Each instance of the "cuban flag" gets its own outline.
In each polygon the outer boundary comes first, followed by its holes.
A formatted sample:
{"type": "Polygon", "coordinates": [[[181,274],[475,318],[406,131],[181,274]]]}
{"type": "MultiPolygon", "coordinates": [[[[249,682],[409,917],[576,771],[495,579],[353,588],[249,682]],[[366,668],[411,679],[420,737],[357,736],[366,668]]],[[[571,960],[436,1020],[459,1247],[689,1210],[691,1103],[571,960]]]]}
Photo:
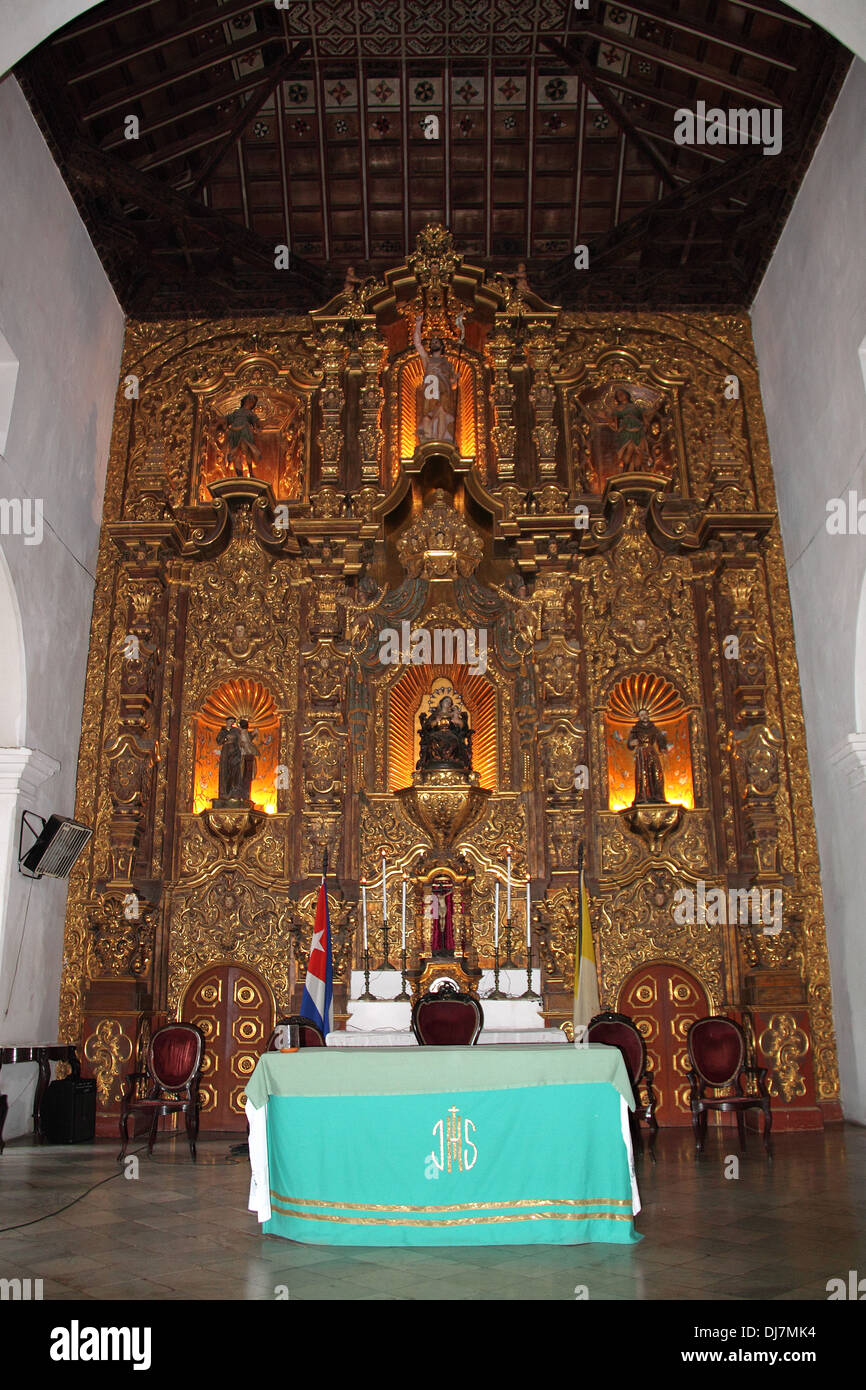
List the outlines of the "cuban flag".
{"type": "Polygon", "coordinates": [[[325,878],[323,874],[318,897],[316,913],[304,990],[301,1005],[301,1014],[316,1023],[326,1037],[334,1028],[333,1007],[333,982],[331,936],[325,878]]]}

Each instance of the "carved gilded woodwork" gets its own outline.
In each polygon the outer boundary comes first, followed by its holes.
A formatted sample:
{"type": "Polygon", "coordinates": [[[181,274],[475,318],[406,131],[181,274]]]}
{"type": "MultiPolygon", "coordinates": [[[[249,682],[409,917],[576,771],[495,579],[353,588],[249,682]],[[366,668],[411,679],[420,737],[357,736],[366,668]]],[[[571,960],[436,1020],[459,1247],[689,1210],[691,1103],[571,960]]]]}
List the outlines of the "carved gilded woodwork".
{"type": "Polygon", "coordinates": [[[798,1065],[809,1051],[809,1039],[790,1014],[773,1014],[768,1025],[759,1036],[759,1045],[770,1066],[770,1073],[767,1085],[771,1095],[779,1096],[786,1101],[806,1094],[806,1083],[798,1065]]]}
{"type": "MultiPolygon", "coordinates": [[[[401,675],[375,659],[382,623],[488,627],[496,773],[486,810],[453,846],[476,870],[471,892],[472,939],[483,964],[491,960],[493,877],[511,844],[515,879],[532,875],[547,1013],[562,1017],[573,970],[576,850],[586,841],[602,999],[613,1007],[631,971],[666,959],[694,973],[716,1008],[735,1011],[766,975],[803,992],[799,1021],[814,1058],[817,1100],[834,1103],[838,1090],[826,942],[790,605],[749,323],[733,315],[563,313],[531,301],[518,306],[510,283],[463,262],[444,228],[425,231],[410,265],[360,290],[352,303],[278,321],[129,324],[120,378],[137,377],[138,396],[118,391],[92,622],[75,811],[95,834],[70,877],[61,1012],[62,1036],[79,1041],[86,1012],[91,1062],[107,1104],[121,1060],[105,985],[129,979],[160,1009],[175,1010],[195,973],[227,954],[261,973],[286,1013],[299,998],[324,850],[346,896],[332,898],[342,996],[358,939],[358,882],[385,843],[395,866],[412,872],[431,851],[430,837],[402,813],[389,773],[390,699],[401,675]],[[605,712],[616,683],[644,672],[669,682],[682,698],[695,802],[654,849],[610,810],[605,712]],[[402,452],[395,349],[383,329],[420,306],[450,337],[458,310],[479,330],[464,401],[477,436],[475,462],[450,453],[441,468],[457,489],[438,500],[402,452]],[[228,681],[257,682],[271,694],[280,733],[274,811],[232,836],[194,813],[196,721],[215,692],[228,681]],[[300,412],[285,420],[295,480],[280,497],[259,480],[238,492],[217,482],[210,501],[200,485],[218,455],[220,402],[244,389],[267,398],[270,422],[291,394],[300,412]],[[673,920],[674,891],[702,879],[710,887],[782,881],[783,930],[776,936],[736,924],[712,928],[673,920]],[[598,474],[613,445],[599,421],[620,383],[645,411],[647,473],[598,474]],[[140,900],[139,919],[124,916],[124,886],[140,900]],[[575,503],[586,504],[589,526],[575,528],[575,503]],[[414,585],[444,586],[436,602],[414,585]],[[515,335],[517,308],[525,318],[525,343],[515,335]],[[587,765],[588,785],[575,785],[576,766],[587,765]]],[[[781,1099],[800,1094],[780,1006],[762,1048],[776,1049],[781,1099]]],[[[392,926],[399,923],[399,876],[389,900],[392,926]]]]}
{"type": "Polygon", "coordinates": [[[110,1018],[102,1018],[94,1031],[85,1038],[83,1046],[84,1059],[89,1063],[96,1080],[98,1101],[103,1108],[107,1108],[113,1099],[117,1099],[126,1066],[131,1060],[134,1046],[124,1032],[120,1021],[110,1018]]]}

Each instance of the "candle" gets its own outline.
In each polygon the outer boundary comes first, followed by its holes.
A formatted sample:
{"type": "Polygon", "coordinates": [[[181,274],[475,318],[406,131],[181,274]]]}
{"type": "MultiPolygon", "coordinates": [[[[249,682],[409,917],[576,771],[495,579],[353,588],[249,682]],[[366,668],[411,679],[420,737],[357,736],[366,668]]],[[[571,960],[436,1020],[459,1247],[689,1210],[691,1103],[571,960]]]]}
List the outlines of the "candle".
{"type": "Polygon", "coordinates": [[[382,884],[383,906],[383,921],[387,924],[387,905],[386,882],[386,857],[384,853],[382,855],[382,884]]]}
{"type": "Polygon", "coordinates": [[[507,851],[507,889],[506,912],[506,922],[510,922],[511,918],[511,852],[509,847],[507,851]]]}
{"type": "Polygon", "coordinates": [[[402,878],[402,929],[401,946],[404,953],[406,949],[406,911],[407,877],[404,871],[402,878]]]}
{"type": "Polygon", "coordinates": [[[495,883],[495,900],[494,923],[494,939],[495,947],[498,948],[499,938],[499,896],[500,888],[498,878],[495,883]]]}
{"type": "Polygon", "coordinates": [[[366,884],[362,881],[361,889],[362,893],[362,906],[363,928],[363,942],[365,953],[368,948],[367,925],[367,912],[366,889],[366,884]]]}
{"type": "Polygon", "coordinates": [[[530,947],[531,937],[531,910],[530,881],[528,877],[526,887],[526,933],[527,947],[530,947]]]}

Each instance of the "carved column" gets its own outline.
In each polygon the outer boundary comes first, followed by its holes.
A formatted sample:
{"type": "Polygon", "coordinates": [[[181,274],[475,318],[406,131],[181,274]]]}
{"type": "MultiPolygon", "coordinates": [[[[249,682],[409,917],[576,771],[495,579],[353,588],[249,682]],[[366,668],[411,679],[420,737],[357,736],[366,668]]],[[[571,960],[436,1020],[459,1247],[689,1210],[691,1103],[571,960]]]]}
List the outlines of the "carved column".
{"type": "Polygon", "coordinates": [[[489,341],[490,354],[494,365],[494,379],[493,400],[495,416],[495,423],[492,434],[496,452],[498,477],[501,482],[515,478],[517,431],[514,419],[515,402],[514,390],[509,371],[513,353],[512,343],[503,328],[499,327],[489,341]]]}
{"type": "Polygon", "coordinates": [[[360,394],[361,410],[361,424],[359,433],[362,483],[380,484],[382,436],[380,424],[383,401],[380,373],[383,357],[383,346],[376,332],[369,330],[361,336],[360,355],[364,370],[364,379],[360,394]]]}
{"type": "Polygon", "coordinates": [[[121,523],[110,529],[123,557],[122,578],[127,601],[122,630],[115,626],[112,640],[120,649],[116,712],[103,747],[110,815],[108,830],[108,878],[96,884],[88,912],[89,936],[83,1048],[84,1069],[96,1077],[100,1104],[99,1133],[112,1133],[122,1078],[133,1055],[139,1014],[151,1006],[154,941],[158,909],[150,882],[151,793],[157,757],[157,715],[161,702],[166,613],[165,558],[178,544],[178,535],[171,523],[121,523]]]}
{"type": "Polygon", "coordinates": [[[529,395],[533,409],[535,422],[532,432],[539,478],[549,480],[555,476],[557,467],[556,455],[559,431],[554,421],[555,407],[555,390],[551,374],[551,367],[555,350],[555,343],[549,327],[543,323],[533,328],[527,346],[527,352],[533,375],[533,380],[529,395]]]}
{"type": "Polygon", "coordinates": [[[338,482],[340,477],[340,467],[343,455],[343,437],[342,418],[345,402],[345,393],[343,376],[347,352],[340,327],[333,325],[325,329],[321,340],[320,353],[323,374],[321,391],[322,427],[319,433],[321,452],[321,482],[338,482]]]}

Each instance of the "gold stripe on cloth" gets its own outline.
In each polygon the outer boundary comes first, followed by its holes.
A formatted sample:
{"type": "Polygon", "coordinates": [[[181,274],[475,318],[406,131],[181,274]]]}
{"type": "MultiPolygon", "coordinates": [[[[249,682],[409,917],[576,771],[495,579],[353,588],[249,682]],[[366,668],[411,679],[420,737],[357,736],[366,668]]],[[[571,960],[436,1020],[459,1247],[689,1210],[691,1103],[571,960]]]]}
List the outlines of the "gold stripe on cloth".
{"type": "Polygon", "coordinates": [[[290,1209],[277,1209],[278,1213],[290,1216],[294,1219],[333,1222],[346,1222],[350,1224],[369,1224],[391,1226],[416,1226],[426,1228],[546,1220],[579,1221],[601,1220],[620,1221],[631,1221],[631,1214],[618,1214],[610,1212],[582,1213],[536,1212],[523,1214],[452,1218],[436,1220],[394,1217],[350,1217],[334,1214],[303,1212],[290,1209]]]}
{"type": "Polygon", "coordinates": [[[367,1211],[437,1213],[449,1211],[506,1209],[530,1206],[534,1207],[545,1206],[619,1206],[632,1208],[630,1199],[521,1199],[483,1203],[479,1202],[429,1205],[371,1204],[330,1201],[322,1199],[301,1199],[282,1194],[270,1189],[271,1200],[292,1205],[367,1211]]]}

